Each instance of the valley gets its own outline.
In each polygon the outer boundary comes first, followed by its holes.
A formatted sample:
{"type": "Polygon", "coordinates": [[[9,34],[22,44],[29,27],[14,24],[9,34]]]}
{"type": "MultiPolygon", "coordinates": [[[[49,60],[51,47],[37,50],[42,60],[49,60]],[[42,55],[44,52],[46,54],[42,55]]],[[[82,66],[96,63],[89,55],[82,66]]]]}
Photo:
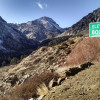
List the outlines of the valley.
{"type": "Polygon", "coordinates": [[[0,61],[1,65],[3,65],[0,69],[0,100],[99,100],[100,98],[100,42],[100,38],[98,37],[89,37],[89,33],[88,35],[89,29],[89,23],[94,22],[99,22],[100,20],[100,8],[98,8],[98,9],[89,14],[81,19],[80,21],[68,28],[62,28],[54,21],[50,18],[45,16],[35,20],[20,24],[7,23],[1,16],[0,19],[0,61]],[[4,64],[7,63],[8,61],[8,64],[4,64]]]}

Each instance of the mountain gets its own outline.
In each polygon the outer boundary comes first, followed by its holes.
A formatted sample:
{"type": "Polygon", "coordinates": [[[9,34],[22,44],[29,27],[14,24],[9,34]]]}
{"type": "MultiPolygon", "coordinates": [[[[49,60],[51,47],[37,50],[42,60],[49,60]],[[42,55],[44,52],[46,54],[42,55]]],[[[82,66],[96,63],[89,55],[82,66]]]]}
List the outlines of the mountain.
{"type": "Polygon", "coordinates": [[[41,41],[45,40],[46,39],[52,38],[62,33],[63,31],[64,33],[64,29],[60,28],[58,24],[55,24],[57,23],[50,18],[48,17],[43,16],[45,17],[42,17],[33,21],[30,21],[26,23],[18,24],[10,24],[11,26],[17,29],[23,33],[30,39],[41,41]]]}
{"type": "Polygon", "coordinates": [[[62,34],[63,35],[67,35],[72,34],[70,35],[75,34],[82,33],[80,34],[89,33],[89,23],[96,22],[100,22],[100,8],[96,9],[98,10],[93,11],[93,12],[88,14],[88,15],[84,17],[79,21],[75,24],[73,25],[69,28],[68,29],[67,31],[62,34]]]}
{"type": "Polygon", "coordinates": [[[35,48],[35,47],[37,44],[35,41],[28,39],[27,38],[24,34],[17,30],[11,27],[6,21],[1,18],[3,17],[0,17],[0,60],[6,58],[7,58],[7,56],[13,55],[13,53],[17,55],[20,53],[23,53],[31,48],[35,48]]]}

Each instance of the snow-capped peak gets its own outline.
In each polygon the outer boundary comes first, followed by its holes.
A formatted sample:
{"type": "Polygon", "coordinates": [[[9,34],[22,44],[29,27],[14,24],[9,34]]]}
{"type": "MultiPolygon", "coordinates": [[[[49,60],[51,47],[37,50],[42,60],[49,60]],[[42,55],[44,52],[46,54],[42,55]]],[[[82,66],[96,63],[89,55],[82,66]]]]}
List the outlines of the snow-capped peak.
{"type": "Polygon", "coordinates": [[[40,24],[44,24],[42,25],[47,29],[51,29],[49,28],[55,27],[57,30],[62,31],[63,31],[62,28],[59,27],[59,26],[55,21],[48,17],[44,16],[45,17],[42,17],[38,19],[34,20],[36,21],[40,24]]]}
{"type": "Polygon", "coordinates": [[[60,28],[59,26],[55,21],[48,17],[44,16],[45,17],[42,17],[38,19],[31,21],[26,22],[28,23],[23,23],[18,25],[16,24],[17,25],[12,24],[12,28],[13,27],[25,34],[28,38],[35,40],[40,41],[50,38],[52,38],[64,32],[64,29],[60,28]]]}

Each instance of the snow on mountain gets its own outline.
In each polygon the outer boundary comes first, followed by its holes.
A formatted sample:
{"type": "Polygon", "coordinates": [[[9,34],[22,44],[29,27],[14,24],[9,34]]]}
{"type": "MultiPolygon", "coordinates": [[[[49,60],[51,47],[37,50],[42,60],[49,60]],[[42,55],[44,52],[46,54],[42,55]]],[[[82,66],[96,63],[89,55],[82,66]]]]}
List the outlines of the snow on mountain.
{"type": "MultiPolygon", "coordinates": [[[[15,51],[19,50],[24,49],[30,45],[31,44],[29,39],[27,39],[27,38],[24,34],[17,30],[11,27],[7,22],[2,19],[2,17],[0,17],[0,51],[5,52],[7,51],[8,52],[12,50],[16,50],[15,51]]],[[[36,45],[34,43],[31,45],[36,45]]]]}
{"type": "Polygon", "coordinates": [[[10,24],[11,26],[17,29],[23,33],[30,39],[41,41],[46,40],[44,39],[52,38],[62,33],[63,31],[64,33],[64,29],[63,29],[57,24],[55,24],[57,23],[50,18],[48,17],[43,16],[45,17],[42,17],[33,21],[30,21],[26,23],[18,24],[10,24]]]}
{"type": "Polygon", "coordinates": [[[50,18],[48,17],[43,16],[45,17],[43,17],[39,19],[37,19],[38,23],[39,21],[41,25],[42,23],[46,29],[48,29],[52,27],[52,26],[56,26],[54,27],[61,31],[63,32],[63,30],[58,26],[60,25],[56,24],[57,23],[50,18]]]}

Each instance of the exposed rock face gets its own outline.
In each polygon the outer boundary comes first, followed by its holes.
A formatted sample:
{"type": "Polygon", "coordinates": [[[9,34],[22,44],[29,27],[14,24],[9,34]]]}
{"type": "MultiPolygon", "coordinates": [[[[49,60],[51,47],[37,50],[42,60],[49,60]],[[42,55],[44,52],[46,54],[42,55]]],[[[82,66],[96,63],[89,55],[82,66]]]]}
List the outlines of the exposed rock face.
{"type": "Polygon", "coordinates": [[[100,8],[96,9],[98,10],[93,11],[93,12],[88,14],[88,15],[84,17],[79,21],[71,27],[64,33],[62,34],[66,35],[73,34],[84,33],[88,33],[89,31],[89,23],[96,22],[100,22],[100,8]]]}
{"type": "Polygon", "coordinates": [[[58,85],[56,80],[54,79],[52,79],[49,84],[49,88],[51,88],[58,85]]]}
{"type": "Polygon", "coordinates": [[[5,51],[14,50],[18,50],[24,48],[26,48],[24,47],[29,45],[29,41],[24,34],[23,34],[17,30],[9,26],[10,25],[6,23],[8,22],[4,21],[0,16],[0,50],[5,51]]]}
{"type": "Polygon", "coordinates": [[[10,86],[13,86],[17,83],[18,79],[17,75],[13,75],[13,76],[8,77],[3,81],[10,84],[12,85],[10,86]]]}
{"type": "Polygon", "coordinates": [[[56,24],[56,22],[51,19],[52,18],[46,17],[44,15],[44,17],[34,20],[35,21],[30,21],[26,23],[18,24],[10,24],[11,26],[17,29],[23,33],[30,39],[41,41],[49,38],[52,38],[62,33],[63,31],[64,33],[64,29],[60,28],[58,24],[56,24]]]}

